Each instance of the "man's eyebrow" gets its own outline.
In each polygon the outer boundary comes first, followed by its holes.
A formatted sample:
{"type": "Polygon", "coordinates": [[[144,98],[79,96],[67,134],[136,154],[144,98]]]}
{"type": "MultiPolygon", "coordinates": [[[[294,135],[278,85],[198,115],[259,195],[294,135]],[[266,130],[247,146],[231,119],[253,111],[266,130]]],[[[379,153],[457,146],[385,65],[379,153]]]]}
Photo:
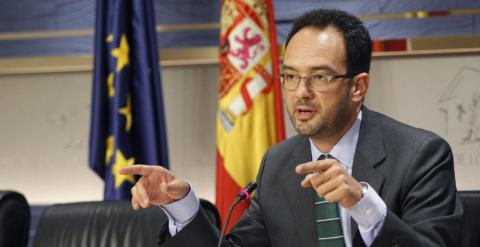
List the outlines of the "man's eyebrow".
{"type": "MultiPolygon", "coordinates": [[[[331,67],[327,65],[318,65],[320,66],[316,66],[309,68],[310,71],[325,70],[330,72],[334,72],[335,70],[331,67]]],[[[297,69],[288,65],[282,64],[281,69],[284,70],[289,70],[298,71],[297,69]]]]}
{"type": "Polygon", "coordinates": [[[282,63],[281,69],[284,70],[291,70],[298,71],[296,69],[290,66],[283,64],[282,63]]]}

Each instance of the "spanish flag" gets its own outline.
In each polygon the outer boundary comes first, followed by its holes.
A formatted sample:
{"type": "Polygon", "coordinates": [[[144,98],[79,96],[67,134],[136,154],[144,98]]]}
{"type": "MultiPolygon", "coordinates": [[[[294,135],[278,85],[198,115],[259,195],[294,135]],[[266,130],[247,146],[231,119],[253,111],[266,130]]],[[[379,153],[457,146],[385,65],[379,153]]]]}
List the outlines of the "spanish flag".
{"type": "MultiPolygon", "coordinates": [[[[239,191],[249,182],[254,181],[263,155],[271,145],[284,139],[285,135],[279,76],[278,58],[272,0],[255,1],[241,0],[222,0],[221,5],[220,65],[219,105],[216,118],[217,130],[217,178],[216,203],[223,220],[239,191]]],[[[232,215],[230,227],[236,222],[248,205],[248,201],[239,205],[232,215]]]]}

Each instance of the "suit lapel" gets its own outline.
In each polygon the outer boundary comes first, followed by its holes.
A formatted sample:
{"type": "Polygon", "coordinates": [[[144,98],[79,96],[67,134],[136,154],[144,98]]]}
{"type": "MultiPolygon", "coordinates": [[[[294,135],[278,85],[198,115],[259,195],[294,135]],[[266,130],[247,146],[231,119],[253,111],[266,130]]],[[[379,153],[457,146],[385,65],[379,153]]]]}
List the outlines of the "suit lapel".
{"type": "MultiPolygon", "coordinates": [[[[380,125],[380,124],[376,116],[365,107],[362,108],[362,120],[352,168],[352,176],[358,181],[362,181],[367,183],[379,194],[381,193],[384,177],[377,169],[380,164],[386,157],[380,125]]],[[[362,237],[355,235],[360,235],[356,224],[352,219],[352,237],[362,237]]]]}
{"type": "Polygon", "coordinates": [[[315,246],[316,242],[316,231],[314,219],[315,219],[314,208],[314,191],[311,189],[301,187],[300,184],[304,177],[296,174],[295,171],[295,167],[299,164],[311,161],[312,160],[311,156],[310,143],[307,137],[303,137],[292,153],[291,159],[286,164],[286,168],[283,174],[285,183],[283,183],[286,196],[291,213],[293,216],[294,225],[293,226],[300,242],[299,246],[315,246]]]}

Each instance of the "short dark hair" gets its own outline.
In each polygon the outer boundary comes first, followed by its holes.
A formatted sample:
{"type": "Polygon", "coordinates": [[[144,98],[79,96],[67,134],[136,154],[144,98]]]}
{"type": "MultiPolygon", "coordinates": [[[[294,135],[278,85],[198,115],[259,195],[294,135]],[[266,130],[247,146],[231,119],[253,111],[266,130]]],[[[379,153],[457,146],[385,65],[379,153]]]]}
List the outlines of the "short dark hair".
{"type": "Polygon", "coordinates": [[[295,20],[286,40],[285,47],[287,47],[290,40],[297,32],[306,27],[311,27],[323,29],[333,25],[343,36],[344,42],[346,49],[346,64],[348,72],[356,74],[364,72],[369,72],[371,57],[371,39],[368,31],[360,20],[356,17],[344,11],[333,9],[318,9],[307,12],[295,20]]]}

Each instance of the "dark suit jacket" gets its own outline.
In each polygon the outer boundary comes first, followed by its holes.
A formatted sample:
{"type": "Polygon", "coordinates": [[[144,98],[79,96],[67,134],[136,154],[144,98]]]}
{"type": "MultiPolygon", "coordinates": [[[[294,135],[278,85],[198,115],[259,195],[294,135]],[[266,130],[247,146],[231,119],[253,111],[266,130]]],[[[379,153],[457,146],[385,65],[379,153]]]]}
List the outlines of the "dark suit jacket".
{"type": "MultiPolygon", "coordinates": [[[[359,181],[367,182],[381,197],[387,205],[387,213],[383,226],[372,246],[413,246],[418,247],[429,246],[457,246],[459,242],[459,231],[463,210],[456,194],[452,152],[447,142],[431,132],[411,127],[363,107],[363,116],[351,174],[359,181]]],[[[311,161],[310,145],[307,137],[295,136],[269,149],[265,155],[257,179],[258,186],[257,193],[250,206],[228,236],[224,246],[262,247],[267,246],[283,247],[302,246],[316,246],[316,227],[314,221],[314,190],[300,187],[300,181],[304,178],[295,173],[294,169],[298,164],[311,161]]],[[[175,236],[165,242],[163,246],[216,246],[219,232],[205,218],[204,214],[201,210],[193,221],[175,236]]],[[[357,227],[353,226],[353,246],[364,246],[363,241],[357,227]]]]}

